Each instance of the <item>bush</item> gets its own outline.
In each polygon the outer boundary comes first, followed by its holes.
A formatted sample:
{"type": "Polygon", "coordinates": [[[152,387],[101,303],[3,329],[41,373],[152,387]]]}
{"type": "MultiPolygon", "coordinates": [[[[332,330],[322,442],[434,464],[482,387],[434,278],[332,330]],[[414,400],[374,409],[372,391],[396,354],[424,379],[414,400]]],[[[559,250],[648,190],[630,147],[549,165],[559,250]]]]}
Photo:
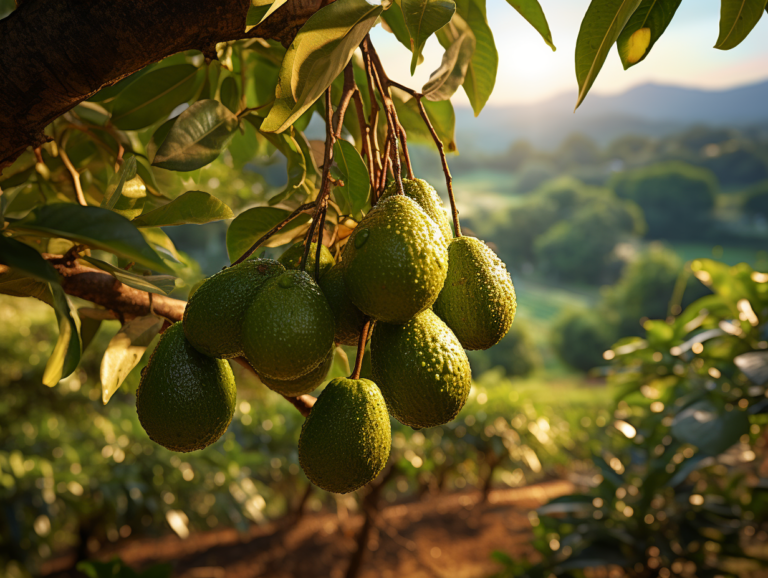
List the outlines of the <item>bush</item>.
{"type": "Polygon", "coordinates": [[[745,214],[750,217],[759,216],[768,221],[768,179],[751,188],[748,192],[747,199],[743,208],[745,214]]]}
{"type": "Polygon", "coordinates": [[[506,376],[525,377],[542,365],[541,357],[535,346],[529,325],[521,319],[516,319],[509,332],[496,346],[484,351],[467,351],[474,376],[478,375],[497,367],[502,367],[506,376]]]}
{"type": "Polygon", "coordinates": [[[633,201],[643,210],[648,226],[648,236],[657,239],[683,239],[700,238],[706,235],[706,230],[709,225],[717,189],[716,179],[708,170],[677,162],[669,162],[631,170],[617,175],[611,181],[611,185],[616,194],[621,198],[633,201]]]}
{"type": "Polygon", "coordinates": [[[604,362],[602,355],[616,339],[615,332],[616,323],[612,316],[606,317],[601,312],[590,309],[571,309],[562,313],[553,326],[551,333],[551,341],[554,349],[562,361],[574,369],[586,372],[604,362]]]}

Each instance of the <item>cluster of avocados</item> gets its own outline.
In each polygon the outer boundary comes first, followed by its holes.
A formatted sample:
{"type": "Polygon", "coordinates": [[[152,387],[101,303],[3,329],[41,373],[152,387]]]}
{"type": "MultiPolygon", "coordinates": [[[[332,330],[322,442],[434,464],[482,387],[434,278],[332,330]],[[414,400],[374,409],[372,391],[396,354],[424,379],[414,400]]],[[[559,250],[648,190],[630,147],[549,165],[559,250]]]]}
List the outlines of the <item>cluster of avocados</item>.
{"type": "MultiPolygon", "coordinates": [[[[299,268],[304,242],[295,243],[278,260],[252,259],[226,269],[205,281],[190,298],[182,322],[171,326],[161,338],[143,374],[137,394],[137,415],[152,440],[174,451],[194,451],[217,441],[227,428],[235,410],[235,380],[226,358],[244,357],[266,386],[287,397],[310,393],[323,382],[332,364],[334,343],[357,346],[367,320],[373,321],[370,343],[371,379],[336,378],[322,391],[303,426],[298,445],[300,463],[309,480],[324,490],[337,493],[352,492],[374,479],[386,465],[391,447],[390,416],[415,429],[434,427],[453,420],[466,401],[471,385],[471,372],[465,349],[488,349],[509,331],[517,306],[514,287],[504,264],[482,241],[471,237],[455,237],[437,191],[422,179],[403,180],[405,195],[400,195],[393,182],[352,233],[337,264],[327,248],[321,247],[318,282],[299,268]]],[[[316,243],[311,245],[306,271],[315,271],[316,243]]]]}

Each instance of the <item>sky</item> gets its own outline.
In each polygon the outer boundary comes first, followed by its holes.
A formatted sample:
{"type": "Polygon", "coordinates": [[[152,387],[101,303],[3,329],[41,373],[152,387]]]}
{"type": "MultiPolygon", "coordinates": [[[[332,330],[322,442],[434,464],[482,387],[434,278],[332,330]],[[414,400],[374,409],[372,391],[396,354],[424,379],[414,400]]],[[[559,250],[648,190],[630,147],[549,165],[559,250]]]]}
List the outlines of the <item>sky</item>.
{"type": "MultiPolygon", "coordinates": [[[[746,40],[729,52],[713,49],[719,30],[720,0],[683,0],[671,24],[644,61],[625,72],[614,47],[591,91],[591,93],[616,94],[638,85],[650,82],[716,90],[753,83],[768,79],[768,14],[764,16],[746,40]]],[[[488,21],[494,34],[499,60],[496,84],[489,101],[490,105],[531,103],[564,93],[572,93],[575,105],[577,91],[574,67],[574,52],[579,26],[590,0],[540,0],[550,26],[557,51],[553,52],[530,25],[505,0],[487,0],[488,21]]],[[[439,65],[444,51],[435,38],[430,39],[424,51],[425,60],[412,79],[409,72],[410,54],[394,37],[379,26],[372,33],[372,39],[391,78],[416,89],[420,88],[439,65]]],[[[469,105],[466,97],[460,89],[453,98],[454,105],[469,105]]]]}

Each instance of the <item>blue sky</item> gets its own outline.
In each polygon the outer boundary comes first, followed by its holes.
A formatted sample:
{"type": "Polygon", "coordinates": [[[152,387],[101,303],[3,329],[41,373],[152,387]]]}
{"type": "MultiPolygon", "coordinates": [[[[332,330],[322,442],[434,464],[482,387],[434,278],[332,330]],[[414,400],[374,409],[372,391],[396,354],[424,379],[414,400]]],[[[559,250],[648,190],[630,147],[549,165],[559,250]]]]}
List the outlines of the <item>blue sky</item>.
{"type": "MultiPolygon", "coordinates": [[[[633,86],[649,82],[713,89],[722,89],[768,79],[768,14],[764,16],[748,38],[739,46],[729,51],[722,51],[712,48],[718,36],[720,0],[683,0],[672,23],[646,59],[628,71],[624,71],[614,47],[591,92],[606,94],[620,93],[633,86]]],[[[574,68],[574,51],[579,25],[589,4],[589,0],[540,0],[548,19],[557,51],[553,52],[530,26],[503,0],[487,0],[488,17],[500,57],[496,85],[490,103],[497,105],[532,102],[566,92],[572,93],[575,101],[577,92],[574,68]]],[[[377,27],[371,35],[391,77],[417,89],[428,79],[430,72],[438,66],[443,52],[438,42],[432,38],[424,50],[425,60],[412,79],[409,72],[410,53],[395,40],[394,36],[377,27]]],[[[466,98],[461,90],[453,99],[456,105],[467,104],[466,98]]]]}

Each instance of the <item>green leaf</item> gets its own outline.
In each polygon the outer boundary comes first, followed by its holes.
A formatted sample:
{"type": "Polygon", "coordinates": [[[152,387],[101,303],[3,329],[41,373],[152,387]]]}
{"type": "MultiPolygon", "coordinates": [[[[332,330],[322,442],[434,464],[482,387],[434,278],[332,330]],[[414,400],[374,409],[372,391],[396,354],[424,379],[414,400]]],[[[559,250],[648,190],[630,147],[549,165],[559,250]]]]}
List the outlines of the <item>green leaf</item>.
{"type": "Polygon", "coordinates": [[[576,109],[582,103],[600,71],[611,48],[618,38],[628,21],[639,5],[642,0],[592,0],[583,20],[578,34],[575,59],[576,63],[576,74],[579,91],[576,109]]]}
{"type": "MultiPolygon", "coordinates": [[[[262,236],[272,228],[290,215],[291,211],[273,207],[255,207],[242,213],[235,218],[230,225],[227,232],[227,248],[230,261],[234,262],[241,256],[262,236]]],[[[303,214],[295,218],[283,228],[281,232],[286,232],[296,228],[308,222],[310,218],[309,215],[303,214]]],[[[263,246],[276,246],[277,236],[272,238],[263,246]]]]}
{"type": "MultiPolygon", "coordinates": [[[[249,32],[263,21],[266,17],[277,9],[272,10],[272,6],[277,2],[263,2],[259,0],[254,0],[249,7],[246,17],[246,22],[245,33],[249,32]]],[[[283,4],[286,0],[278,0],[279,4],[283,4]]]]}
{"type": "Polygon", "coordinates": [[[80,319],[81,326],[80,331],[82,346],[82,353],[84,353],[92,342],[100,327],[101,327],[102,319],[96,319],[81,315],[82,308],[78,310],[78,315],[80,319]]]}
{"type": "MultiPolygon", "coordinates": [[[[392,89],[393,98],[399,119],[406,130],[409,142],[433,144],[433,139],[420,114],[416,99],[396,88],[392,89]]],[[[432,125],[445,148],[446,152],[455,152],[457,149],[455,141],[455,115],[453,106],[449,100],[435,102],[424,100],[422,102],[432,125]]]]}
{"type": "Polygon", "coordinates": [[[507,0],[507,2],[521,14],[539,33],[547,44],[554,51],[556,50],[549,27],[547,20],[538,0],[507,0]]]}
{"type": "Polygon", "coordinates": [[[17,269],[29,276],[43,282],[58,283],[59,279],[58,275],[54,267],[47,261],[33,248],[19,241],[0,235],[0,264],[17,269]]]}
{"type": "Polygon", "coordinates": [[[239,124],[238,118],[226,107],[216,100],[201,100],[193,104],[179,115],[156,154],[152,164],[161,168],[177,171],[192,171],[207,165],[215,160],[230,142],[239,124]]]}
{"type": "Polygon", "coordinates": [[[191,98],[198,83],[198,68],[188,64],[181,64],[153,70],[132,83],[116,98],[112,107],[112,124],[123,130],[137,130],[148,126],[168,116],[175,107],[191,98]]]}
{"type": "MultiPolygon", "coordinates": [[[[296,138],[294,130],[292,126],[289,131],[279,134],[268,132],[260,132],[272,145],[286,157],[287,163],[287,173],[288,179],[285,189],[269,199],[269,204],[274,205],[288,198],[293,194],[301,189],[307,175],[307,166],[305,156],[296,138]]],[[[249,120],[259,131],[267,121],[259,117],[250,117],[249,120]]]]}
{"type": "Polygon", "coordinates": [[[0,270],[0,294],[9,295],[19,297],[31,297],[36,298],[50,305],[54,304],[49,288],[49,283],[28,276],[21,271],[13,268],[9,268],[4,271],[0,270]]]}
{"type": "Polygon", "coordinates": [[[147,146],[147,153],[150,163],[153,161],[160,147],[161,147],[174,124],[176,120],[175,118],[165,122],[158,127],[153,134],[147,146]]]}
{"type": "Polygon", "coordinates": [[[124,269],[122,269],[104,261],[88,256],[84,256],[80,258],[97,268],[109,273],[119,281],[124,284],[138,290],[161,295],[167,295],[175,289],[178,278],[168,275],[155,275],[143,276],[124,269]]]}
{"type": "Polygon", "coordinates": [[[107,189],[105,196],[100,205],[103,208],[113,210],[121,196],[126,182],[135,177],[137,172],[137,163],[135,155],[125,160],[120,168],[110,180],[107,189]]]}
{"type": "Polygon", "coordinates": [[[452,22],[449,26],[450,32],[448,32],[451,42],[443,56],[440,67],[434,71],[422,89],[422,93],[427,100],[438,101],[449,99],[464,82],[470,62],[475,51],[476,42],[473,32],[467,27],[462,30],[452,22]]]}
{"type": "Polygon", "coordinates": [[[313,14],[302,27],[286,53],[280,71],[275,102],[261,128],[263,132],[282,132],[308,109],[342,71],[359,45],[371,28],[382,11],[382,6],[372,6],[364,0],[336,0],[313,14]]]}
{"type": "Polygon", "coordinates": [[[220,95],[221,101],[233,114],[237,114],[240,104],[240,95],[237,81],[232,76],[228,76],[223,80],[220,90],[220,95]]]}
{"type": "Polygon", "coordinates": [[[648,54],[656,42],[664,32],[674,16],[682,0],[643,0],[622,31],[618,39],[617,46],[621,60],[625,70],[643,60],[648,54]]]}
{"type": "Polygon", "coordinates": [[[334,145],[334,160],[341,174],[344,186],[338,186],[334,188],[334,196],[344,214],[355,215],[364,208],[368,199],[370,188],[369,174],[365,163],[354,145],[345,140],[338,140],[334,145]]]}
{"type": "Polygon", "coordinates": [[[765,0],[721,0],[720,29],[719,36],[714,48],[722,50],[729,50],[739,45],[749,34],[763,15],[763,10],[767,8],[765,0]]]}
{"type": "Polygon", "coordinates": [[[169,203],[151,211],[145,213],[136,218],[131,222],[137,227],[156,227],[173,226],[187,224],[203,224],[219,220],[234,218],[234,214],[228,206],[215,197],[203,191],[188,191],[169,203]]]}
{"type": "Polygon", "coordinates": [[[740,437],[749,432],[749,419],[746,412],[735,409],[731,411],[724,411],[717,408],[710,400],[703,400],[690,405],[678,413],[673,422],[671,429],[672,435],[681,442],[688,443],[698,447],[700,451],[712,456],[720,454],[739,441],[740,437]]]}
{"type": "Polygon", "coordinates": [[[62,379],[70,375],[77,367],[80,360],[82,344],[80,338],[80,321],[75,309],[65,292],[58,283],[49,283],[48,287],[53,297],[53,305],[59,326],[59,337],[45,368],[42,381],[44,385],[51,387],[55,386],[62,379]]]}
{"type": "Polygon", "coordinates": [[[139,362],[147,348],[163,326],[164,320],[154,315],[140,316],[126,323],[110,341],[102,359],[100,370],[100,376],[102,387],[102,401],[106,405],[112,396],[139,362]]]}
{"type": "Polygon", "coordinates": [[[411,68],[411,75],[415,72],[416,65],[428,38],[434,33],[450,22],[456,10],[456,3],[452,0],[402,0],[401,7],[405,24],[409,33],[412,53],[411,68]]]}
{"type": "Polygon", "coordinates": [[[155,251],[150,247],[136,228],[125,218],[111,211],[96,207],[84,207],[79,205],[58,203],[34,208],[25,218],[13,223],[9,228],[42,236],[62,237],[97,249],[101,249],[120,255],[148,268],[167,273],[172,272],[155,251]]]}
{"type": "Polygon", "coordinates": [[[382,13],[382,18],[387,27],[395,36],[398,41],[409,50],[411,50],[411,44],[410,35],[407,27],[405,23],[403,14],[399,3],[393,2],[391,6],[382,13]]]}

